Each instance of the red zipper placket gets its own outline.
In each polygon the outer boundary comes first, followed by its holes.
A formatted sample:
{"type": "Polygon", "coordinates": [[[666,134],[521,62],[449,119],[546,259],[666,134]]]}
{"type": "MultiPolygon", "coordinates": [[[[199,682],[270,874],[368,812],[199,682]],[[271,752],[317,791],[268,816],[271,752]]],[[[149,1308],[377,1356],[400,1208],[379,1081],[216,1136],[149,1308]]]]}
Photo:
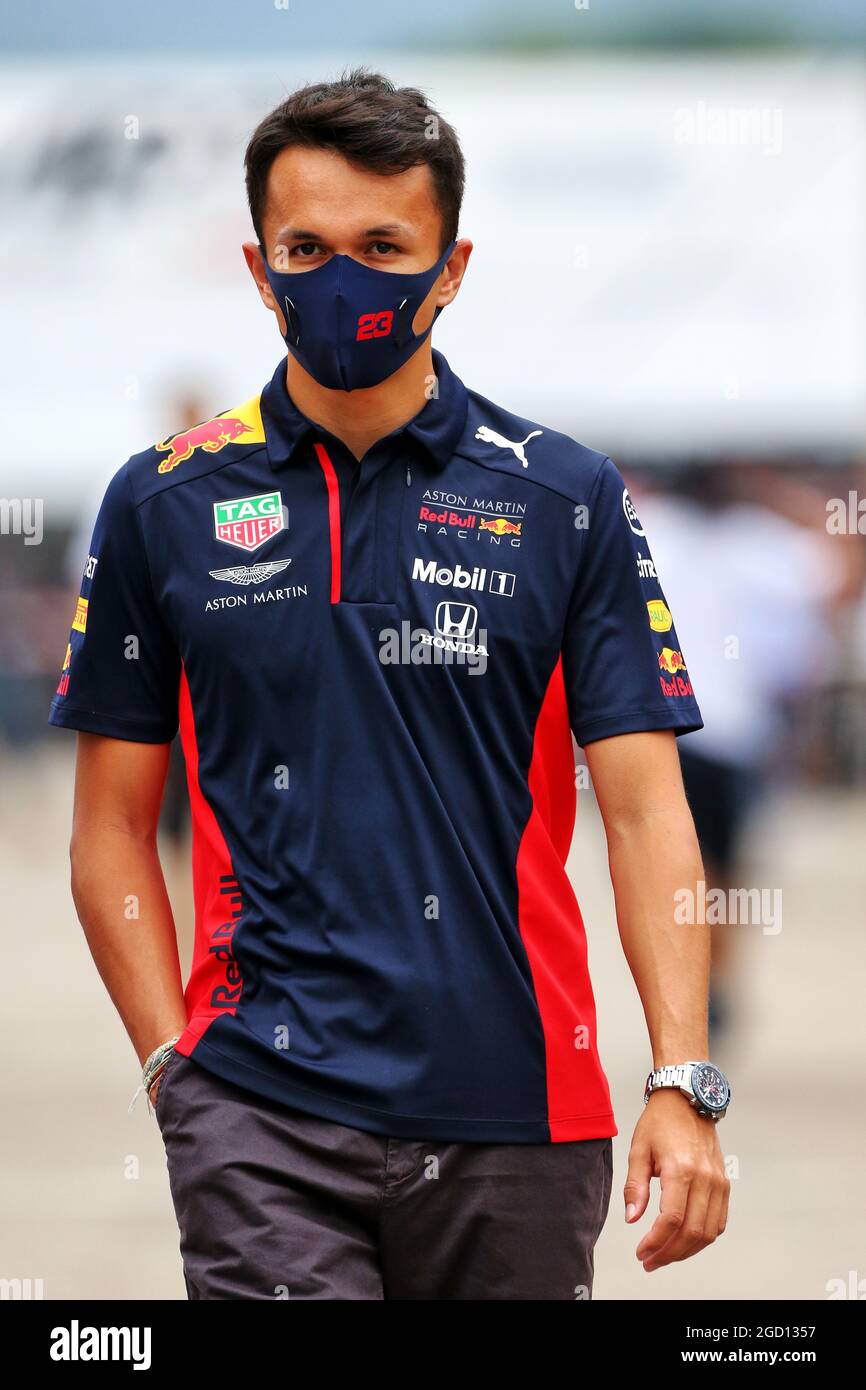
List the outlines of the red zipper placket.
{"type": "Polygon", "coordinates": [[[327,489],[330,550],[331,554],[331,579],[330,600],[331,604],[339,603],[341,595],[341,520],[339,486],[334,466],[322,443],[315,442],[314,448],[324,475],[327,489]]]}

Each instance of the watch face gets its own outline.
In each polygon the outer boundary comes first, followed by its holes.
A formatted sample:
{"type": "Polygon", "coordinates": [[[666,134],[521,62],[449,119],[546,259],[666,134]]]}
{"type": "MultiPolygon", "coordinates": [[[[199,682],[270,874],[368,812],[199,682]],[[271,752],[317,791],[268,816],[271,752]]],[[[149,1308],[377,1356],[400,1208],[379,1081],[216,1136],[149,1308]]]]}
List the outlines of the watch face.
{"type": "Polygon", "coordinates": [[[729,1084],[723,1073],[710,1063],[701,1063],[693,1069],[691,1081],[696,1098],[707,1110],[718,1111],[725,1109],[730,1099],[730,1089],[729,1084]]]}

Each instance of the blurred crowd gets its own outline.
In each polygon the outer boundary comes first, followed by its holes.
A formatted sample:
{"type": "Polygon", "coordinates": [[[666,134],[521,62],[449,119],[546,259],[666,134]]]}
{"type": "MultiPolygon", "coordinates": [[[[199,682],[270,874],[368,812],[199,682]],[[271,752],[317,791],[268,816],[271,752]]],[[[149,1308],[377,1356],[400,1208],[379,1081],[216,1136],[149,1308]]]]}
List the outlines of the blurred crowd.
{"type": "MultiPolygon", "coordinates": [[[[686,664],[701,707],[705,727],[679,743],[684,782],[702,850],[706,891],[729,897],[749,880],[742,861],[749,830],[768,793],[781,784],[852,786],[866,781],[866,669],[862,639],[866,629],[866,539],[849,525],[858,515],[845,505],[847,529],[840,532],[831,498],[858,497],[856,470],[818,468],[803,460],[776,464],[733,458],[683,470],[664,481],[645,472],[633,480],[632,493],[673,613],[686,664]]],[[[713,1048],[738,1028],[740,927],[730,920],[713,922],[710,1027],[713,1048]]]]}

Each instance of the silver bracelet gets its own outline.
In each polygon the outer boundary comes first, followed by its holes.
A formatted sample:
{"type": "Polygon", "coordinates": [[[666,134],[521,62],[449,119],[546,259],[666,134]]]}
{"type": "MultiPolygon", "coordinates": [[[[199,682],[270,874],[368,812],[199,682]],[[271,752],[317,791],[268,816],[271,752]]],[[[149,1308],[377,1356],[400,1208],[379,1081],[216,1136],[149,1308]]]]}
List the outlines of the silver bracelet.
{"type": "Polygon", "coordinates": [[[130,1103],[128,1113],[132,1112],[139,1095],[144,1092],[147,1098],[148,1109],[151,1110],[150,1095],[151,1087],[166,1065],[181,1035],[176,1035],[160,1045],[148,1056],[143,1065],[141,1082],[130,1103]]]}
{"type": "Polygon", "coordinates": [[[149,1093],[153,1083],[166,1064],[180,1036],[176,1035],[156,1048],[147,1058],[142,1069],[142,1086],[149,1093]]]}

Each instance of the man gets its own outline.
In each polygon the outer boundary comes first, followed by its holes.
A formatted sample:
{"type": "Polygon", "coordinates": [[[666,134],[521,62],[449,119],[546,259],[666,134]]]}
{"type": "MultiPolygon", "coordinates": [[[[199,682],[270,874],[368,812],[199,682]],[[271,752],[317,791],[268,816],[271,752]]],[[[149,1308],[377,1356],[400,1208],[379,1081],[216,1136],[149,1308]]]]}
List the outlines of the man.
{"type": "Polygon", "coordinates": [[[645,1213],[652,1176],[662,1178],[662,1210],[636,1251],[648,1271],[697,1252],[724,1230],[728,1193],[714,1122],[727,1105],[726,1081],[706,1061],[707,930],[674,924],[674,891],[702,877],[694,833],[682,789],[673,737],[702,723],[636,511],[611,460],[468,391],[429,342],[434,317],[456,297],[473,247],[457,235],[464,165],[455,133],[418,92],[359,71],[295,93],[259,125],[247,149],[247,191],[258,242],[243,247],[249,270],[289,349],[262,394],[131,459],[110,483],[97,524],[52,721],[80,730],[72,852],[74,898],[96,962],[139,1055],[165,1143],[190,1298],[413,1299],[574,1299],[591,1295],[594,1245],[608,1211],[614,1119],[598,1052],[583,922],[564,869],[575,814],[571,728],[586,751],[607,834],[622,942],[645,1007],[655,1072],[633,1142],[625,1191],[627,1221],[645,1213]],[[169,744],[180,721],[193,811],[197,940],[185,994],[154,838],[169,744]]]}

